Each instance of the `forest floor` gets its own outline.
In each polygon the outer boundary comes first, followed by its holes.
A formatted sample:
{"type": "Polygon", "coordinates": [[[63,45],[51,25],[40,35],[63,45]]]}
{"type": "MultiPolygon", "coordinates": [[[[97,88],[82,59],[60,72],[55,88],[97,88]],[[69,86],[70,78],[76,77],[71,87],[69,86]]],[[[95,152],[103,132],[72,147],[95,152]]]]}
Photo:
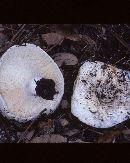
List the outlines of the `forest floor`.
{"type": "Polygon", "coordinates": [[[70,108],[74,82],[78,73],[78,71],[81,65],[85,60],[96,61],[100,61],[114,65],[119,68],[123,69],[130,70],[130,24],[119,24],[115,25],[101,24],[4,24],[0,24],[0,55],[2,55],[7,49],[13,45],[20,45],[24,43],[32,43],[39,46],[43,49],[53,58],[55,54],[63,54],[59,61],[56,61],[60,69],[63,74],[65,81],[65,90],[63,98],[60,105],[54,113],[50,115],[42,115],[33,122],[29,122],[25,124],[20,124],[16,122],[11,121],[0,115],[0,143],[17,143],[21,142],[26,143],[126,143],[130,142],[130,119],[113,127],[108,129],[97,129],[86,125],[81,122],[75,117],[71,113],[71,108],[70,108]]]}

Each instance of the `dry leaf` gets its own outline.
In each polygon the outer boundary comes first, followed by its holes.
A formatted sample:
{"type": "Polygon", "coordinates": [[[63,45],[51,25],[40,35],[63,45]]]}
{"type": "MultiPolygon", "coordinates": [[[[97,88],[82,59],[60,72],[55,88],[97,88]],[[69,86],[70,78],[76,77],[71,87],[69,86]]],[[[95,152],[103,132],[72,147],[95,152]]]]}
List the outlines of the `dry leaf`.
{"type": "Polygon", "coordinates": [[[33,143],[63,143],[67,142],[67,138],[65,138],[62,136],[57,134],[53,134],[51,135],[48,134],[44,135],[39,136],[41,137],[36,137],[30,142],[33,143]]]}
{"type": "Polygon", "coordinates": [[[72,129],[74,130],[70,130],[65,133],[64,134],[64,135],[72,137],[71,136],[81,133],[80,132],[78,129],[72,129]]]}
{"type": "Polygon", "coordinates": [[[67,142],[67,138],[64,137],[58,134],[52,134],[50,138],[49,143],[63,143],[67,142]]]}
{"type": "Polygon", "coordinates": [[[68,39],[72,41],[80,41],[81,37],[80,39],[79,35],[75,34],[64,34],[65,39],[68,39]]]}
{"type": "Polygon", "coordinates": [[[64,37],[64,36],[60,34],[56,33],[52,33],[54,32],[50,33],[47,33],[42,35],[43,42],[44,40],[46,42],[48,46],[55,45],[61,45],[62,41],[63,43],[64,37]]]}
{"type": "Polygon", "coordinates": [[[93,143],[91,142],[87,142],[80,140],[82,139],[78,139],[74,141],[69,141],[69,143],[93,143]]]}
{"type": "Polygon", "coordinates": [[[68,39],[72,41],[76,41],[81,43],[82,44],[88,45],[92,47],[96,47],[97,45],[95,41],[93,39],[86,35],[77,34],[73,34],[67,33],[61,32],[63,33],[58,33],[63,36],[64,36],[64,39],[68,39]]]}
{"type": "Polygon", "coordinates": [[[88,36],[87,35],[75,34],[66,33],[62,31],[60,31],[56,33],[51,32],[53,33],[47,33],[42,35],[43,42],[44,40],[47,44],[47,45],[51,46],[52,45],[61,45],[61,44],[65,38],[66,39],[73,41],[78,42],[83,45],[84,45],[86,49],[91,50],[92,48],[95,52],[97,48],[97,45],[95,41],[88,36]]]}
{"type": "Polygon", "coordinates": [[[64,37],[64,39],[67,39],[73,41],[80,41],[81,37],[81,35],[77,34],[68,33],[61,31],[56,32],[64,37]]]}
{"type": "Polygon", "coordinates": [[[107,132],[106,132],[102,135],[99,137],[98,142],[99,143],[112,143],[115,137],[116,137],[121,133],[118,131],[109,131],[107,132]]]}
{"type": "Polygon", "coordinates": [[[32,143],[48,143],[49,139],[50,139],[50,135],[48,134],[44,135],[42,135],[38,137],[33,138],[31,142],[32,143]]]}
{"type": "Polygon", "coordinates": [[[76,56],[70,53],[57,53],[52,56],[54,57],[52,57],[59,67],[61,67],[63,63],[66,65],[76,65],[78,62],[78,60],[76,56]]]}
{"type": "Polygon", "coordinates": [[[97,49],[97,43],[92,39],[88,36],[87,35],[75,34],[63,34],[66,40],[67,39],[68,39],[72,41],[78,42],[78,44],[83,45],[85,48],[85,50],[91,50],[96,51],[97,49]]]}

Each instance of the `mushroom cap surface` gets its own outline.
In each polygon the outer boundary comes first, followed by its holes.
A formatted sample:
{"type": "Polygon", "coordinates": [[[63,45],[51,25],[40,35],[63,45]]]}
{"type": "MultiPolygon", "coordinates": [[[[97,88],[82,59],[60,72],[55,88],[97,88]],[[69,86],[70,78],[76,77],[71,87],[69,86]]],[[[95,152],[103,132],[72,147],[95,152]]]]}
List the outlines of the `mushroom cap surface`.
{"type": "Polygon", "coordinates": [[[130,72],[125,70],[119,69],[111,65],[100,62],[99,61],[93,62],[86,61],[80,68],[77,78],[75,81],[73,89],[73,93],[71,101],[71,110],[72,114],[78,118],[81,121],[86,124],[96,128],[108,128],[116,125],[130,118],[130,72]]]}
{"type": "Polygon", "coordinates": [[[46,110],[44,113],[48,114],[54,111],[58,106],[62,98],[64,91],[64,81],[63,76],[60,70],[57,65],[49,55],[43,50],[39,47],[33,44],[27,44],[24,46],[25,45],[19,46],[15,45],[10,48],[5,52],[1,58],[0,63],[0,109],[3,115],[10,119],[14,119],[17,121],[21,122],[25,122],[31,120],[35,118],[44,110],[46,110]],[[35,95],[35,91],[34,91],[36,84],[34,83],[40,79],[41,78],[48,79],[52,79],[55,83],[55,89],[57,93],[54,96],[53,100],[47,100],[42,98],[42,97],[35,95]]]}

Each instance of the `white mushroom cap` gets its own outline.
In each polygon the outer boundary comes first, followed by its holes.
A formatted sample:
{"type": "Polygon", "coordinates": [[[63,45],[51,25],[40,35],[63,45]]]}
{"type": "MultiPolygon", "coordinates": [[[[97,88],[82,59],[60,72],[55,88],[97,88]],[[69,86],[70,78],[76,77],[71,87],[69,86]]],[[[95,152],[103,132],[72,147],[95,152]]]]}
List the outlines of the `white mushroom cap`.
{"type": "Polygon", "coordinates": [[[74,85],[72,98],[71,103],[71,108],[72,114],[78,118],[79,120],[88,125],[98,128],[109,128],[130,118],[130,72],[128,71],[122,70],[117,68],[110,65],[105,64],[101,62],[85,62],[80,68],[79,73],[76,80],[74,85]]]}
{"type": "Polygon", "coordinates": [[[31,120],[38,116],[42,111],[46,109],[45,113],[48,114],[54,111],[58,106],[62,98],[64,91],[64,81],[63,76],[57,65],[49,55],[43,50],[35,45],[31,44],[26,44],[26,46],[16,46],[18,45],[13,46],[6,51],[3,55],[1,59],[0,70],[0,109],[3,115],[11,119],[14,119],[20,122],[23,122],[31,120]],[[37,85],[37,83],[41,78],[48,79],[52,79],[52,80],[55,84],[55,93],[52,99],[43,98],[37,95],[36,89],[37,85]]]}

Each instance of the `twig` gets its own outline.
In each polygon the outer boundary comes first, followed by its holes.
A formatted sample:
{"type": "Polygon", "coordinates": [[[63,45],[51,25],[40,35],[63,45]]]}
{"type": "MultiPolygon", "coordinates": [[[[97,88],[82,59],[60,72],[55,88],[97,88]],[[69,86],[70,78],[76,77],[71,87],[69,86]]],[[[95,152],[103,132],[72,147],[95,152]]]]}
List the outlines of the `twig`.
{"type": "Polygon", "coordinates": [[[26,37],[21,38],[20,44],[21,42],[21,44],[26,41],[25,40],[27,41],[28,38],[32,35],[31,32],[28,34],[24,36],[26,37]]]}
{"type": "Polygon", "coordinates": [[[94,132],[98,134],[103,135],[103,133],[98,131],[96,131],[87,127],[85,130],[88,130],[94,132]]]}
{"type": "Polygon", "coordinates": [[[129,30],[130,28],[126,23],[125,25],[129,30]]]}
{"type": "Polygon", "coordinates": [[[9,44],[10,47],[15,39],[24,28],[26,24],[23,24],[21,27],[12,38],[9,44]]]}
{"type": "Polygon", "coordinates": [[[130,64],[128,63],[130,60],[130,59],[128,59],[126,63],[126,64],[130,64]]]}
{"type": "Polygon", "coordinates": [[[45,51],[48,53],[49,52],[59,44],[56,44],[54,45],[45,51]]]}
{"type": "Polygon", "coordinates": [[[37,28],[33,31],[29,33],[24,37],[21,39],[20,43],[23,43],[23,40],[24,42],[29,40],[29,38],[32,38],[33,34],[39,30],[40,29],[45,27],[47,25],[45,24],[43,25],[42,25],[38,28],[37,28]]]}
{"type": "Polygon", "coordinates": [[[42,114],[40,114],[32,121],[24,132],[19,139],[17,143],[20,143],[24,138],[25,140],[25,137],[28,131],[34,123],[35,121],[36,123],[36,121],[43,113],[44,112],[47,110],[45,109],[40,113],[42,114]]]}
{"type": "Polygon", "coordinates": [[[126,58],[126,56],[117,61],[114,65],[115,65],[121,61],[126,58]]]}
{"type": "Polygon", "coordinates": [[[123,46],[129,50],[127,51],[130,51],[130,47],[126,42],[126,40],[125,42],[123,38],[121,38],[121,36],[116,33],[113,31],[112,30],[112,34],[123,46]]]}

